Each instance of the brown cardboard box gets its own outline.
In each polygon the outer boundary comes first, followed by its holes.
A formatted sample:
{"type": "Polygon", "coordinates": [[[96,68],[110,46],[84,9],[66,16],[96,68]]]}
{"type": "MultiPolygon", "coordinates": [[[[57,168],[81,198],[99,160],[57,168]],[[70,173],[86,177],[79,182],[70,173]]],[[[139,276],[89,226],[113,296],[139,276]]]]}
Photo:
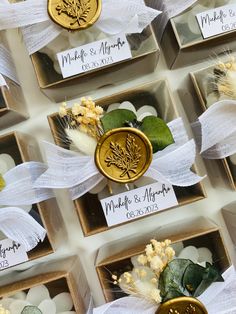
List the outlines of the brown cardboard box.
{"type": "MultiPolygon", "coordinates": [[[[113,85],[123,81],[127,81],[154,71],[159,58],[160,51],[153,32],[152,27],[149,27],[143,31],[144,35],[140,35],[141,40],[146,47],[141,47],[139,53],[134,53],[132,59],[126,60],[95,70],[94,70],[71,77],[65,79],[54,70],[51,60],[46,55],[39,52],[34,53],[31,57],[39,85],[43,93],[51,99],[57,102],[71,99],[79,95],[84,94],[92,90],[98,89],[108,85],[113,85]],[[143,37],[147,36],[146,41],[146,45],[142,38],[143,37]]],[[[130,35],[130,39],[133,36],[140,36],[136,34],[130,35]]]]}
{"type": "Polygon", "coordinates": [[[45,285],[49,289],[50,297],[52,298],[63,292],[70,292],[74,306],[73,310],[78,314],[85,314],[89,306],[90,298],[91,296],[87,281],[80,262],[77,257],[72,257],[66,259],[40,264],[31,268],[27,271],[16,273],[15,276],[3,276],[1,281],[0,292],[0,297],[7,297],[21,291],[27,292],[31,288],[40,285],[45,285]]]}
{"type": "MultiPolygon", "coordinates": [[[[164,53],[169,68],[176,68],[184,66],[189,64],[196,63],[203,59],[218,55],[223,55],[226,51],[231,52],[236,50],[236,43],[235,38],[236,30],[230,32],[204,39],[201,34],[200,27],[199,30],[199,34],[192,42],[184,43],[181,39],[181,27],[186,30],[187,26],[183,25],[178,28],[175,22],[176,18],[173,18],[169,20],[163,35],[160,45],[164,53]]],[[[153,24],[154,30],[157,35],[160,29],[160,22],[161,18],[157,17],[153,24]]],[[[157,2],[156,0],[148,0],[148,3],[151,7],[156,8],[157,2]]],[[[183,14],[188,11],[193,9],[194,5],[182,13],[183,14]]],[[[199,2],[201,5],[201,1],[197,1],[197,5],[199,2]]],[[[222,2],[222,7],[224,4],[222,2]]],[[[217,6],[221,6],[220,4],[217,6]]]]}
{"type": "MultiPolygon", "coordinates": [[[[109,96],[96,100],[96,104],[102,106],[106,109],[109,104],[126,101],[130,101],[138,108],[144,105],[151,104],[156,108],[159,115],[162,118],[168,123],[179,116],[167,83],[165,80],[161,80],[150,83],[109,96]]],[[[87,193],[79,199],[75,200],[75,206],[78,213],[82,228],[85,236],[87,236],[101,232],[110,229],[107,225],[103,211],[99,200],[98,199],[97,195],[87,193]]],[[[174,187],[180,206],[197,201],[206,197],[205,192],[201,183],[185,188],[174,187]]],[[[58,118],[58,112],[49,116],[48,117],[49,122],[52,134],[57,145],[68,149],[68,145],[65,145],[65,141],[59,140],[64,132],[58,118]]]]}
{"type": "MultiPolygon", "coordinates": [[[[54,252],[59,246],[61,239],[65,239],[67,235],[65,229],[64,223],[58,206],[55,198],[32,205],[33,209],[39,214],[42,221],[43,225],[47,232],[47,236],[43,242],[38,244],[37,247],[28,253],[29,260],[31,260],[45,256],[54,252]]],[[[32,161],[40,161],[40,153],[39,148],[34,138],[28,135],[17,132],[13,132],[0,136],[0,154],[5,153],[11,155],[17,165],[23,162],[32,161]]]]}
{"type": "MultiPolygon", "coordinates": [[[[206,109],[207,111],[208,106],[212,105],[214,103],[208,103],[207,105],[207,98],[206,96],[207,84],[211,84],[205,79],[210,75],[213,76],[215,65],[212,65],[212,66],[198,70],[199,71],[191,72],[190,74],[198,99],[200,103],[200,109],[203,113],[206,109]]],[[[229,180],[230,184],[235,191],[236,189],[236,170],[229,157],[219,160],[220,163],[223,163],[227,176],[229,180]]]]}
{"type": "Polygon", "coordinates": [[[179,221],[162,227],[161,227],[154,232],[142,235],[137,235],[130,239],[122,239],[104,246],[98,252],[96,263],[96,269],[103,291],[105,299],[108,303],[125,295],[119,288],[116,288],[112,282],[111,276],[115,271],[119,276],[125,271],[129,271],[133,268],[131,263],[130,258],[144,253],[145,246],[154,238],[161,242],[166,239],[170,239],[174,244],[183,240],[184,246],[192,245],[198,247],[206,247],[210,249],[213,254],[214,265],[223,273],[231,264],[219,227],[210,220],[202,217],[179,221]]]}
{"type": "MultiPolygon", "coordinates": [[[[10,79],[6,77],[4,77],[8,86],[0,86],[0,129],[5,128],[22,121],[28,118],[28,114],[25,101],[21,87],[16,83],[10,79]]],[[[0,44],[2,43],[8,49],[9,49],[7,41],[5,37],[4,32],[0,32],[0,44]]]]}

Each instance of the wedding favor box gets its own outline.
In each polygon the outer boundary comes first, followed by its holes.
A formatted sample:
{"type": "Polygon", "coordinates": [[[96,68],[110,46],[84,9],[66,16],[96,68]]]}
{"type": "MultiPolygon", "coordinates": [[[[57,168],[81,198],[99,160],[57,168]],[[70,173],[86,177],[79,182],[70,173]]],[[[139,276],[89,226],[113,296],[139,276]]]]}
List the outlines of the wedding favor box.
{"type": "MultiPolygon", "coordinates": [[[[13,80],[2,74],[5,81],[7,85],[2,86],[0,85],[0,129],[2,129],[10,126],[24,120],[28,118],[28,114],[27,111],[24,97],[21,86],[13,80]]],[[[2,45],[8,50],[9,50],[7,42],[3,32],[0,32],[0,50],[2,45]]],[[[1,62],[1,50],[0,53],[0,64],[3,60],[1,62]]],[[[0,75],[1,73],[1,66],[0,68],[0,75]]]]}
{"type": "MultiPolygon", "coordinates": [[[[201,29],[199,26],[196,15],[203,12],[231,4],[229,5],[234,6],[232,10],[236,12],[235,6],[236,1],[232,0],[208,1],[203,0],[195,2],[195,4],[177,16],[169,19],[162,37],[160,45],[164,53],[167,63],[170,68],[178,68],[192,63],[196,63],[201,60],[223,54],[227,51],[231,52],[236,50],[236,44],[235,40],[236,31],[235,18],[229,17],[229,9],[225,7],[223,13],[227,13],[227,17],[222,16],[221,9],[217,9],[216,13],[217,19],[210,23],[212,29],[223,29],[224,33],[213,35],[207,38],[203,37],[201,29]]],[[[162,17],[158,16],[153,23],[154,29],[158,37],[160,33],[161,25],[163,21],[162,17]]],[[[148,0],[150,6],[157,9],[160,5],[159,1],[164,3],[164,0],[148,0]]],[[[206,19],[206,25],[208,22],[206,15],[202,14],[203,19],[206,19]]],[[[214,18],[214,11],[209,15],[214,18]]],[[[208,28],[207,24],[204,28],[208,28]]]]}
{"type": "Polygon", "coordinates": [[[91,296],[89,288],[81,263],[77,257],[71,257],[64,259],[60,259],[56,261],[45,262],[31,268],[23,272],[14,273],[14,276],[3,276],[1,279],[0,294],[0,298],[6,298],[22,291],[27,293],[30,288],[36,287],[41,285],[45,285],[49,291],[51,299],[60,293],[69,292],[73,302],[73,307],[72,311],[74,311],[78,314],[84,314],[88,310],[91,299],[91,296]]]}
{"type": "MultiPolygon", "coordinates": [[[[52,253],[58,248],[62,241],[66,241],[65,240],[67,236],[65,229],[64,223],[57,203],[55,198],[50,199],[33,205],[32,208],[37,215],[39,215],[42,225],[47,231],[47,235],[44,241],[39,243],[32,251],[28,252],[29,260],[33,260],[47,255],[52,253]]],[[[40,155],[39,148],[34,138],[26,134],[18,132],[13,132],[0,136],[0,154],[9,154],[14,160],[17,166],[18,165],[24,162],[33,161],[39,161],[40,155]]]]}
{"type": "Polygon", "coordinates": [[[131,80],[139,76],[145,75],[154,71],[158,62],[160,50],[156,41],[154,33],[151,26],[149,26],[140,34],[129,35],[128,40],[130,44],[132,54],[132,58],[127,60],[122,61],[80,74],[63,79],[62,75],[56,72],[50,59],[44,52],[37,52],[31,55],[31,58],[41,91],[52,100],[58,102],[75,98],[75,97],[106,86],[114,85],[123,81],[131,80]],[[132,47],[132,43],[138,40],[138,47],[132,47]]]}
{"type": "MultiPolygon", "coordinates": [[[[214,69],[216,68],[216,64],[211,66],[207,67],[191,73],[190,74],[193,84],[195,90],[200,104],[200,109],[199,107],[200,114],[220,99],[216,92],[214,97],[211,97],[211,95],[214,95],[214,85],[213,81],[215,76],[214,73],[214,69]]],[[[233,189],[236,189],[236,165],[231,161],[231,157],[227,157],[219,160],[223,165],[230,183],[233,189]]]]}
{"type": "Polygon", "coordinates": [[[97,272],[106,302],[109,302],[119,298],[125,296],[121,289],[113,284],[111,277],[111,274],[115,274],[119,277],[123,272],[132,270],[131,257],[138,255],[143,254],[146,246],[152,238],[158,241],[162,241],[169,238],[174,244],[182,241],[185,246],[206,247],[213,253],[213,264],[223,273],[231,264],[219,227],[209,219],[202,217],[178,221],[174,223],[160,227],[155,232],[151,232],[143,235],[139,234],[128,239],[122,239],[103,246],[98,252],[96,263],[96,268],[97,272]]]}
{"type": "MultiPolygon", "coordinates": [[[[168,85],[167,81],[163,80],[156,81],[131,89],[96,100],[96,105],[103,106],[105,110],[110,104],[117,103],[121,103],[125,101],[130,101],[137,109],[145,105],[150,105],[156,108],[159,116],[167,122],[169,122],[179,117],[177,110],[168,85]]],[[[108,229],[113,228],[108,226],[101,204],[96,194],[86,193],[84,196],[74,201],[75,206],[79,217],[84,235],[87,236],[108,230],[108,229]]],[[[199,183],[192,186],[184,188],[174,187],[174,190],[178,201],[178,205],[181,206],[200,200],[206,197],[205,192],[201,183],[199,183]]],[[[62,138],[65,131],[60,123],[59,115],[56,113],[49,116],[48,117],[50,128],[56,145],[68,149],[69,147],[62,138]]]]}

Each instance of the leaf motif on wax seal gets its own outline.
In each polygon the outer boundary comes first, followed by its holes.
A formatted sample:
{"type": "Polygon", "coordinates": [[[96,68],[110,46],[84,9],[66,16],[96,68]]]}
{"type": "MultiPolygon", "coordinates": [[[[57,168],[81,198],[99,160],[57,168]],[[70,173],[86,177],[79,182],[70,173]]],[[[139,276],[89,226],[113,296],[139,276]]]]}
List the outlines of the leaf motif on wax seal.
{"type": "Polygon", "coordinates": [[[140,151],[140,147],[136,144],[135,139],[135,138],[130,135],[128,135],[126,141],[126,148],[121,147],[118,143],[115,143],[111,142],[110,146],[112,153],[112,155],[107,157],[105,161],[109,167],[112,165],[114,165],[120,169],[123,170],[122,174],[120,176],[121,178],[125,176],[126,174],[130,179],[130,172],[136,173],[136,169],[140,160],[141,156],[140,151]]]}
{"type": "Polygon", "coordinates": [[[35,306],[27,306],[22,310],[21,314],[42,314],[41,310],[37,307],[35,306]]]}

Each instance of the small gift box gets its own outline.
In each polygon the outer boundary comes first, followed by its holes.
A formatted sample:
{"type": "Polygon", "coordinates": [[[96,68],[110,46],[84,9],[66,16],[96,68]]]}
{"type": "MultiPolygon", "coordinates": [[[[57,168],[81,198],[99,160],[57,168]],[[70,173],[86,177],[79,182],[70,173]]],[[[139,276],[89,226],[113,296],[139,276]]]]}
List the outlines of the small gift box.
{"type": "MultiPolygon", "coordinates": [[[[39,160],[40,152],[35,139],[28,135],[17,132],[0,135],[0,208],[3,216],[1,222],[1,230],[4,234],[1,233],[1,240],[5,241],[7,233],[9,239],[14,240],[13,243],[0,244],[3,246],[16,246],[16,241],[18,238],[22,240],[26,250],[24,254],[25,259],[18,261],[18,254],[16,249],[16,254],[12,256],[10,262],[10,256],[8,261],[9,267],[27,260],[32,260],[53,253],[60,244],[62,239],[65,239],[66,233],[64,223],[58,205],[52,193],[48,194],[50,199],[36,203],[32,201],[34,197],[27,185],[31,186],[31,178],[37,175],[37,168],[40,163],[33,163],[34,171],[27,171],[30,160],[39,160]],[[24,234],[28,234],[28,238],[24,242],[24,234]],[[31,234],[32,228],[35,228],[35,234],[31,234]],[[4,224],[4,214],[8,220],[4,224]],[[18,214],[21,224],[18,224],[17,216],[18,214]],[[23,225],[25,217],[27,218],[25,222],[27,226],[23,225]],[[26,198],[27,202],[21,200],[26,198]],[[27,220],[29,215],[30,222],[27,220]],[[9,225],[8,230],[5,228],[9,225]],[[23,241],[21,236],[23,233],[23,241]],[[10,220],[13,223],[10,225],[10,220]],[[29,253],[26,256],[26,251],[29,253]]],[[[44,190],[36,190],[36,199],[43,199],[44,190]]],[[[1,269],[7,268],[7,262],[1,254],[1,269]]],[[[43,171],[47,170],[43,167],[43,171]]]]}
{"type": "Polygon", "coordinates": [[[217,63],[210,66],[191,73],[191,77],[200,105],[199,112],[205,112],[211,110],[211,114],[208,119],[215,116],[215,109],[217,105],[221,111],[221,119],[217,122],[212,120],[212,126],[220,132],[220,125],[223,129],[224,139],[219,138],[219,144],[223,144],[219,149],[219,154],[216,148],[216,150],[212,157],[208,152],[204,158],[211,159],[220,159],[223,164],[232,187],[236,190],[236,165],[234,144],[228,141],[228,135],[226,127],[228,125],[231,134],[230,135],[233,142],[235,138],[233,128],[230,127],[230,118],[224,115],[228,113],[233,119],[236,96],[234,84],[236,70],[235,59],[233,55],[231,56],[227,56],[217,63]],[[225,154],[226,158],[222,158],[225,154]]]}
{"type": "Polygon", "coordinates": [[[4,33],[2,31],[0,34],[0,129],[2,129],[19,122],[28,118],[28,114],[27,112],[24,98],[23,93],[18,81],[15,68],[4,33]]]}
{"type": "Polygon", "coordinates": [[[113,1],[101,0],[66,1],[59,1],[57,5],[50,1],[43,0],[39,5],[28,0],[17,4],[2,5],[2,12],[0,29],[27,26],[22,28],[24,40],[32,60],[40,88],[49,98],[57,101],[63,101],[99,88],[149,73],[154,71],[159,57],[160,51],[150,23],[160,12],[147,7],[143,0],[135,1],[113,1]],[[12,23],[13,19],[18,22],[12,23]]]}
{"type": "MultiPolygon", "coordinates": [[[[119,179],[120,184],[113,182],[115,173],[119,173],[111,166],[116,164],[118,168],[123,166],[116,161],[116,149],[120,151],[122,156],[133,144],[129,140],[124,148],[112,146],[113,160],[107,154],[108,170],[113,170],[110,174],[111,181],[106,181],[99,173],[98,168],[106,178],[107,173],[100,168],[105,163],[99,162],[99,156],[103,156],[102,150],[97,150],[97,157],[83,157],[76,166],[76,154],[67,150],[76,150],[67,137],[67,118],[61,120],[61,115],[66,112],[66,107],[62,107],[59,113],[52,114],[48,118],[53,137],[57,146],[51,144],[47,146],[48,161],[50,165],[49,172],[44,175],[40,181],[41,186],[58,188],[75,186],[71,191],[80,220],[84,234],[87,236],[107,230],[113,226],[131,221],[159,211],[165,209],[190,203],[204,198],[205,194],[199,177],[189,171],[189,167],[195,169],[192,163],[195,157],[194,143],[183,136],[191,147],[191,152],[180,154],[192,155],[190,163],[185,169],[185,160],[180,165],[187,178],[194,178],[194,183],[183,182],[178,186],[163,185],[155,180],[142,175],[135,163],[127,175],[124,164],[124,172],[119,179]],[[170,192],[173,197],[171,203],[163,203],[159,199],[160,205],[155,204],[155,200],[158,195],[164,198],[170,192]],[[140,174],[139,180],[124,185],[121,179],[140,174]],[[88,168],[93,174],[84,173],[83,166],[84,160],[92,163],[88,168]],[[150,202],[145,210],[141,195],[143,195],[145,201],[150,202]],[[137,203],[138,203],[141,211],[137,212],[137,203]],[[96,168],[93,161],[98,159],[96,168]],[[139,192],[139,198],[134,196],[139,192]],[[78,174],[74,174],[77,168],[78,174]],[[87,182],[82,182],[86,178],[87,182]],[[117,213],[122,213],[121,217],[117,213]],[[75,185],[78,180],[78,186],[75,185]],[[66,178],[70,179],[69,183],[66,178]],[[175,198],[176,202],[172,203],[175,198]]],[[[113,95],[99,99],[94,103],[84,100],[88,104],[94,107],[94,110],[107,110],[111,115],[119,113],[128,113],[124,120],[137,115],[139,120],[133,123],[141,126],[143,122],[139,122],[146,116],[151,116],[146,118],[155,120],[151,124],[149,120],[147,127],[156,124],[157,117],[152,117],[155,113],[167,123],[179,117],[167,83],[162,80],[147,84],[113,95]],[[131,112],[124,108],[131,108],[131,112]]],[[[88,154],[94,155],[93,148],[95,141],[90,142],[90,138],[83,140],[85,135],[81,134],[82,138],[77,140],[79,145],[83,143],[84,148],[88,154]]],[[[149,141],[144,140],[145,146],[137,139],[143,150],[138,160],[148,159],[144,165],[149,164],[149,141]]],[[[175,156],[172,162],[163,157],[167,164],[164,171],[167,175],[170,164],[174,164],[179,157],[175,156]]],[[[130,127],[130,129],[125,128],[125,132],[132,131],[132,137],[138,134],[142,137],[139,129],[130,127]]],[[[180,129],[177,133],[180,137],[185,133],[181,120],[177,119],[173,123],[181,124],[180,129]]],[[[81,105],[74,105],[73,113],[82,110],[81,105]]],[[[111,121],[119,124],[121,120],[113,117],[111,121]]],[[[103,139],[109,134],[114,136],[112,129],[105,134],[103,139]]],[[[148,169],[150,176],[157,171],[148,169]]],[[[108,122],[110,114],[103,117],[108,122]]],[[[169,134],[163,139],[163,143],[169,138],[169,134]]],[[[181,181],[182,173],[176,175],[181,181]]],[[[157,123],[164,123],[160,118],[157,123]]],[[[116,138],[118,144],[121,137],[116,138]]],[[[172,174],[176,171],[169,169],[172,174]]],[[[154,139],[158,132],[155,131],[154,139]]],[[[176,146],[179,140],[176,138],[176,146]]],[[[133,150],[139,155],[139,151],[133,150]]],[[[121,127],[118,131],[122,131],[121,127]]],[[[162,164],[160,160],[159,166],[162,164]]]]}
{"type": "Polygon", "coordinates": [[[221,55],[226,51],[235,51],[236,45],[234,40],[236,27],[235,21],[236,1],[232,0],[222,0],[210,1],[206,0],[196,1],[178,1],[178,4],[171,1],[162,0],[158,1],[149,0],[149,4],[154,8],[161,9],[166,12],[166,18],[158,17],[154,23],[154,30],[160,39],[161,30],[165,27],[161,40],[161,46],[164,52],[167,63],[170,68],[175,68],[190,64],[209,57],[213,55],[221,55]],[[167,19],[169,20],[167,24],[167,19]]]}
{"type": "MultiPolygon", "coordinates": [[[[106,302],[110,302],[125,296],[126,294],[122,291],[124,286],[121,281],[125,278],[119,277],[126,272],[125,277],[129,277],[128,273],[132,270],[134,266],[137,267],[140,262],[143,263],[143,270],[147,271],[144,253],[149,254],[151,249],[156,246],[156,241],[151,241],[152,245],[145,246],[153,239],[159,241],[163,241],[169,239],[168,243],[172,242],[171,247],[174,249],[177,259],[188,259],[202,267],[211,264],[222,273],[230,267],[231,263],[218,226],[213,222],[203,217],[200,217],[176,222],[165,226],[160,227],[154,232],[147,234],[137,235],[132,238],[119,240],[104,246],[99,250],[96,262],[96,268],[106,302]],[[122,285],[119,287],[119,282],[122,285]],[[140,255],[142,256],[137,259],[140,255]]],[[[171,260],[173,257],[173,250],[168,249],[168,255],[171,260]]],[[[143,284],[143,291],[150,286],[143,284]]],[[[142,297],[142,292],[139,296],[137,292],[136,296],[142,297]]],[[[152,268],[154,265],[154,259],[152,262],[152,268]]],[[[142,267],[140,263],[140,271],[142,267]]],[[[162,247],[165,247],[164,242],[162,247]]]]}
{"type": "Polygon", "coordinates": [[[7,313],[18,313],[25,314],[29,313],[56,314],[62,313],[75,314],[75,313],[82,314],[86,313],[90,305],[91,299],[90,292],[86,278],[79,260],[75,257],[69,258],[52,262],[42,263],[23,272],[20,272],[13,277],[3,276],[0,289],[1,305],[0,309],[5,309],[7,313]]]}

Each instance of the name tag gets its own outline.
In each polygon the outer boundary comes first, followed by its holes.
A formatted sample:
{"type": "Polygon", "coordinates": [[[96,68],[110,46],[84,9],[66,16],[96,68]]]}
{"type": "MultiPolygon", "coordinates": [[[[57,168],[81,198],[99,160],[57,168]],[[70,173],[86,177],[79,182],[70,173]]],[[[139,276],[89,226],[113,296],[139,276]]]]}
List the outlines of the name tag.
{"type": "Polygon", "coordinates": [[[207,38],[218,35],[224,33],[232,31],[236,29],[236,4],[232,4],[213,9],[200,13],[196,15],[197,20],[203,36],[203,38],[207,38]]]}
{"type": "Polygon", "coordinates": [[[1,241],[0,242],[0,270],[2,270],[22,263],[28,261],[28,256],[23,246],[9,239],[5,239],[1,241]]]}
{"type": "Polygon", "coordinates": [[[153,184],[129,191],[116,195],[101,200],[102,207],[105,215],[108,226],[113,226],[119,224],[149,215],[162,210],[176,206],[178,203],[173,187],[170,185],[157,182],[153,184]]]}
{"type": "Polygon", "coordinates": [[[57,54],[58,61],[62,72],[63,78],[66,78],[75,75],[104,67],[124,60],[132,58],[130,47],[125,34],[121,34],[114,37],[108,38],[101,40],[62,52],[57,54]]]}

